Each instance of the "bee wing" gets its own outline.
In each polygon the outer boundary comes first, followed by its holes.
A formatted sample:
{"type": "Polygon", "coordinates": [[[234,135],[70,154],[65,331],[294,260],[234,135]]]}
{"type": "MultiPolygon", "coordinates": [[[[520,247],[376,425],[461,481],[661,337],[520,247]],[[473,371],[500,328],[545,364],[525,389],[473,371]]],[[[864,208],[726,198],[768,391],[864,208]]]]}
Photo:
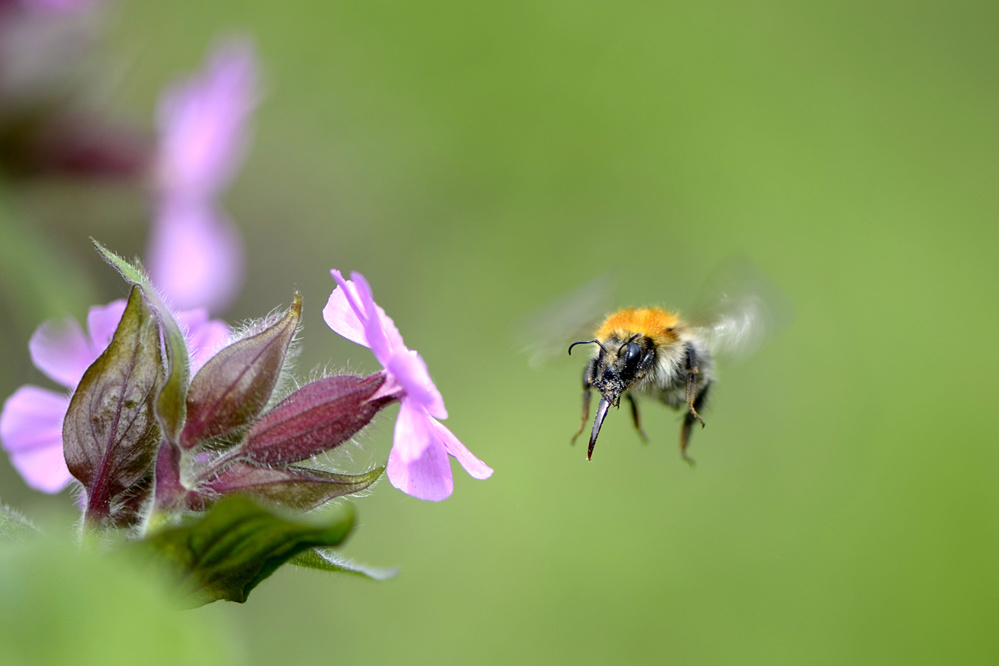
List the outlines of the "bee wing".
{"type": "Polygon", "coordinates": [[[527,356],[529,365],[535,369],[550,359],[566,355],[569,344],[574,341],[592,337],[598,323],[611,307],[615,296],[617,279],[611,274],[606,273],[551,302],[530,312],[518,320],[515,327],[514,338],[520,351],[527,356]]]}
{"type": "Polygon", "coordinates": [[[695,309],[692,324],[714,353],[743,359],[792,322],[793,312],[790,302],[782,290],[748,259],[740,259],[728,263],[709,280],[699,299],[700,306],[695,309]]]}

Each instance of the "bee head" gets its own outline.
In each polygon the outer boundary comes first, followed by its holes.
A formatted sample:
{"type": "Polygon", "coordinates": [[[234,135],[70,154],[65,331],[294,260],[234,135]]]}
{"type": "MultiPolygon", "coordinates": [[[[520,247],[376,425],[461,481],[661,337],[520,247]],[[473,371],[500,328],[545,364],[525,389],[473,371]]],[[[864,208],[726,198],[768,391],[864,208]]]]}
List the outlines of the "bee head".
{"type": "Polygon", "coordinates": [[[613,336],[603,341],[595,340],[574,342],[569,351],[577,344],[595,343],[599,348],[593,373],[589,380],[591,385],[598,390],[608,403],[617,406],[621,396],[634,382],[646,376],[655,363],[655,344],[651,338],[638,334],[623,340],[613,336]]]}
{"type": "Polygon", "coordinates": [[[588,366],[585,383],[600,391],[601,397],[589,442],[588,459],[592,456],[593,449],[609,407],[619,405],[622,394],[637,381],[645,377],[652,369],[656,362],[655,343],[650,337],[639,334],[634,334],[624,340],[617,336],[612,336],[603,341],[595,340],[574,342],[569,348],[569,354],[576,344],[596,344],[600,350],[588,366]]]}

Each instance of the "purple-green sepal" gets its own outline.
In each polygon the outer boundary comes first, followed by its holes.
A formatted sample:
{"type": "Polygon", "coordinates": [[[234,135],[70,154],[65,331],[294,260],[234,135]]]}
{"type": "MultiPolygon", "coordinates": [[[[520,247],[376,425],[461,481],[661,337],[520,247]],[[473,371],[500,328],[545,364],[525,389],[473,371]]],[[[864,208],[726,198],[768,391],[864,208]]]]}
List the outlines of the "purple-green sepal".
{"type": "Polygon", "coordinates": [[[245,427],[258,417],[267,404],[278,381],[301,317],[302,302],[297,292],[291,307],[282,318],[261,332],[228,345],[207,361],[191,382],[187,395],[187,419],[179,440],[181,448],[187,450],[205,440],[224,436],[245,427]]]}
{"type": "Polygon", "coordinates": [[[164,382],[159,330],[156,318],[148,306],[140,288],[133,286],[125,311],[109,346],[86,371],[71,400],[63,425],[64,452],[69,470],[83,485],[87,496],[86,518],[89,523],[129,524],[134,517],[138,493],[136,489],[153,463],[161,437],[154,407],[164,382]]]}

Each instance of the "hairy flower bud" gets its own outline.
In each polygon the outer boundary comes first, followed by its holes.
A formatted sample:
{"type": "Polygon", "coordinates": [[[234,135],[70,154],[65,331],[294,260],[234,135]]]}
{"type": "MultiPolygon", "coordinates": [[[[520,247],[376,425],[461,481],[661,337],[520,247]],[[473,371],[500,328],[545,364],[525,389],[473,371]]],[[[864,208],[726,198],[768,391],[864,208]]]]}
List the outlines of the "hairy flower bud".
{"type": "Polygon", "coordinates": [[[197,489],[197,497],[202,499],[202,507],[216,498],[232,494],[245,495],[272,504],[299,511],[309,511],[337,497],[362,491],[367,488],[380,477],[385,468],[380,467],[360,475],[347,475],[293,466],[276,468],[259,466],[237,460],[212,479],[197,489]]]}
{"type": "Polygon", "coordinates": [[[192,380],[187,396],[187,419],[180,437],[180,448],[190,449],[204,439],[222,436],[247,425],[264,409],[277,383],[301,316],[301,297],[296,293],[292,306],[284,317],[257,334],[238,341],[224,348],[208,361],[192,380]]]}
{"type": "Polygon", "coordinates": [[[380,373],[365,377],[343,375],[325,378],[309,384],[291,395],[266,414],[250,429],[242,446],[243,455],[254,462],[270,465],[288,464],[304,460],[328,451],[348,440],[366,426],[382,408],[397,399],[393,397],[373,397],[385,381],[384,375],[380,373]]]}

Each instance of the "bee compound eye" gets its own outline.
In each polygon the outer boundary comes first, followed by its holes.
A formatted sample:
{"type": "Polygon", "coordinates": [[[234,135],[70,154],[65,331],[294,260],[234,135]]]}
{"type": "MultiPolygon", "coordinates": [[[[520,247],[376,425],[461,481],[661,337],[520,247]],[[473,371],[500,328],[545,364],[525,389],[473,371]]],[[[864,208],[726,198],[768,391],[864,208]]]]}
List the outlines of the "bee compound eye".
{"type": "Polygon", "coordinates": [[[642,353],[641,347],[636,342],[628,342],[625,353],[625,361],[626,365],[631,366],[637,365],[641,357],[642,353]]]}

